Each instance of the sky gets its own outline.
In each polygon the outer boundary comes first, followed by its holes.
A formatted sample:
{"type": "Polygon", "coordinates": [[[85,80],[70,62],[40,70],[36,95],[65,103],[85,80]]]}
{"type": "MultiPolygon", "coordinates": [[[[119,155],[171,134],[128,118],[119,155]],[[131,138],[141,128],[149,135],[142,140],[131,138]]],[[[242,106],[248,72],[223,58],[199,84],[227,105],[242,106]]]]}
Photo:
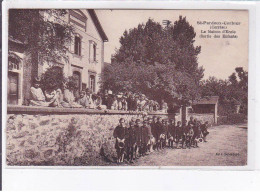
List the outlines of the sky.
{"type": "Polygon", "coordinates": [[[120,47],[119,39],[122,35],[124,31],[136,27],[141,23],[145,23],[150,18],[157,22],[162,23],[163,20],[170,20],[173,24],[181,15],[186,18],[189,23],[193,26],[197,35],[195,39],[195,45],[201,45],[201,52],[198,57],[199,66],[203,66],[205,70],[204,73],[204,79],[206,79],[210,76],[214,76],[220,79],[226,79],[234,72],[236,67],[242,67],[246,70],[248,70],[248,12],[236,10],[231,11],[219,10],[96,10],[97,15],[104,30],[108,37],[109,41],[105,43],[105,62],[111,62],[111,55],[115,53],[115,49],[120,47]],[[227,27],[228,30],[235,31],[238,38],[200,38],[201,31],[208,31],[211,25],[199,25],[200,20],[202,22],[221,22],[223,26],[227,27]],[[223,25],[223,22],[240,22],[240,25],[223,25]]]}

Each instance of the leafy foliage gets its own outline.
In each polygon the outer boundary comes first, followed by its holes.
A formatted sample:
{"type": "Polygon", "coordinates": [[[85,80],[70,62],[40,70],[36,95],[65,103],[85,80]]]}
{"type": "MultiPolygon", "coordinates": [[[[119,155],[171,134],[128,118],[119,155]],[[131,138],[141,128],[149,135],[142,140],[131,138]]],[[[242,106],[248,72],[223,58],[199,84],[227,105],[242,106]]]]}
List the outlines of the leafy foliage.
{"type": "Polygon", "coordinates": [[[41,81],[41,85],[44,90],[48,89],[52,89],[63,88],[63,84],[66,80],[64,76],[63,72],[61,68],[56,66],[53,66],[49,68],[42,74],[41,81]]]}
{"type": "Polygon", "coordinates": [[[248,96],[247,98],[248,90],[248,72],[244,71],[242,67],[237,67],[235,72],[230,75],[228,80],[224,80],[218,79],[214,77],[210,77],[210,78],[201,82],[201,88],[202,96],[220,96],[219,101],[220,105],[219,112],[220,115],[228,115],[234,112],[234,106],[239,103],[241,104],[241,108],[240,112],[245,114],[247,113],[248,101],[248,96]]]}
{"type": "Polygon", "coordinates": [[[67,52],[69,52],[68,47],[71,43],[74,32],[74,30],[72,26],[63,20],[65,15],[66,15],[67,11],[62,9],[58,10],[54,9],[45,10],[33,9],[9,9],[9,37],[15,40],[22,42],[26,45],[26,52],[33,55],[37,55],[38,60],[39,63],[48,62],[58,62],[62,60],[67,60],[67,52]]]}
{"type": "Polygon", "coordinates": [[[73,89],[73,90],[77,90],[78,88],[78,81],[76,77],[74,76],[69,76],[66,80],[67,87],[73,89]]]}
{"type": "Polygon", "coordinates": [[[196,35],[193,28],[186,20],[187,19],[180,16],[179,20],[172,25],[165,27],[163,27],[158,23],[150,19],[144,24],[140,24],[135,28],[125,31],[120,40],[121,45],[112,58],[112,64],[105,67],[105,68],[102,78],[102,88],[117,91],[128,90],[136,92],[140,92],[145,94],[152,99],[159,101],[164,98],[167,102],[178,99],[180,103],[185,104],[199,96],[199,82],[203,76],[203,68],[198,67],[197,56],[200,52],[200,47],[194,47],[194,39],[196,35]]]}

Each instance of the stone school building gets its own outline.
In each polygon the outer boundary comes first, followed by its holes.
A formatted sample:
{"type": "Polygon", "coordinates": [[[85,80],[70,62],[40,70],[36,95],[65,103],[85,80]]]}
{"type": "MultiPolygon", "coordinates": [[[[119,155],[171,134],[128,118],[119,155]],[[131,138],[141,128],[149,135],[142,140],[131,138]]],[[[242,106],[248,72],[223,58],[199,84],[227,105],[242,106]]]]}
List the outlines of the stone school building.
{"type": "MultiPolygon", "coordinates": [[[[68,62],[61,62],[55,65],[63,71],[66,77],[74,75],[78,81],[78,86],[79,90],[88,88],[95,92],[99,91],[99,85],[98,83],[100,75],[104,66],[104,43],[108,41],[108,39],[104,31],[94,10],[92,9],[81,10],[77,9],[69,10],[65,18],[67,22],[75,26],[76,34],[73,42],[69,48],[72,53],[68,53],[68,62]]],[[[30,89],[33,77],[39,76],[48,68],[48,64],[39,64],[36,67],[31,65],[31,58],[25,51],[26,44],[10,37],[9,36],[8,47],[9,45],[8,60],[8,95],[7,97],[9,105],[24,105],[30,97],[30,89]]]]}

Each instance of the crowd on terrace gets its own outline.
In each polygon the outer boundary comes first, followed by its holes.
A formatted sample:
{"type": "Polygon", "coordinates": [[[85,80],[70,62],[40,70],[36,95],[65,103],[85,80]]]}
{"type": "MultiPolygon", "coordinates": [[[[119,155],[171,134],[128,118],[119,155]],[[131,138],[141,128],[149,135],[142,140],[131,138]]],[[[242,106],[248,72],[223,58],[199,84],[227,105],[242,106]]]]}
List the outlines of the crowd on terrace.
{"type": "Polygon", "coordinates": [[[163,99],[160,104],[156,101],[148,99],[145,95],[140,93],[126,92],[118,92],[117,94],[113,94],[112,90],[107,90],[103,93],[99,92],[94,94],[89,88],[76,92],[75,91],[74,85],[70,84],[70,82],[64,83],[63,88],[46,89],[46,90],[40,87],[40,78],[35,78],[33,85],[30,90],[31,94],[31,97],[29,101],[30,106],[56,107],[71,108],[78,108],[97,109],[101,110],[108,109],[113,110],[136,111],[141,111],[150,112],[159,111],[167,114],[168,106],[167,104],[163,99]]]}

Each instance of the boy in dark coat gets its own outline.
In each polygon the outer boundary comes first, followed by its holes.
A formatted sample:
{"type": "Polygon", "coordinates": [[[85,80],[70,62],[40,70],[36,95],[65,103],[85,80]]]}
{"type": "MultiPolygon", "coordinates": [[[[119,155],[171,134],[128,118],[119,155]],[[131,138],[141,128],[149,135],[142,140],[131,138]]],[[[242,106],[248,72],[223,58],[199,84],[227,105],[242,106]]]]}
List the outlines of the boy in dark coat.
{"type": "Polygon", "coordinates": [[[182,148],[185,149],[186,149],[186,144],[187,146],[186,141],[188,130],[187,120],[185,120],[182,126],[182,132],[183,130],[182,134],[182,138],[181,136],[182,142],[181,141],[182,144],[182,148]]]}
{"type": "Polygon", "coordinates": [[[181,140],[182,136],[183,136],[183,132],[182,128],[181,123],[180,121],[177,122],[176,131],[176,148],[179,149],[178,145],[180,140],[181,140]]]}
{"type": "Polygon", "coordinates": [[[119,125],[115,128],[113,135],[115,139],[116,137],[116,142],[115,147],[117,154],[117,163],[122,163],[124,159],[125,142],[126,132],[125,121],[122,117],[119,121],[119,125]]]}
{"type": "Polygon", "coordinates": [[[173,143],[175,138],[176,138],[175,123],[173,118],[172,120],[171,118],[170,123],[168,127],[168,143],[169,147],[173,148],[173,143]]]}
{"type": "Polygon", "coordinates": [[[156,134],[157,136],[156,127],[157,129],[156,124],[157,119],[155,115],[153,118],[153,120],[151,124],[151,130],[154,140],[155,141],[153,146],[155,151],[156,148],[156,141],[157,143],[156,134]]]}
{"type": "Polygon", "coordinates": [[[161,136],[163,126],[161,121],[161,117],[158,117],[157,119],[155,133],[156,145],[156,149],[159,150],[160,146],[160,134],[161,136]]]}
{"type": "Polygon", "coordinates": [[[194,118],[191,116],[189,121],[188,124],[190,126],[193,128],[194,124],[194,118]]]}
{"type": "Polygon", "coordinates": [[[147,124],[147,122],[145,119],[143,122],[143,126],[141,128],[141,155],[143,156],[145,155],[147,151],[147,147],[149,139],[149,128],[147,124]]]}
{"type": "Polygon", "coordinates": [[[166,142],[168,131],[167,121],[165,120],[162,121],[162,128],[161,133],[160,137],[161,135],[160,142],[160,148],[163,149],[165,148],[166,144],[166,142]]]}
{"type": "Polygon", "coordinates": [[[134,153],[135,159],[139,158],[140,154],[141,142],[141,123],[140,119],[136,119],[136,124],[134,128],[135,140],[134,153]]]}
{"type": "Polygon", "coordinates": [[[209,133],[207,129],[208,127],[208,121],[205,122],[205,123],[201,125],[201,130],[203,137],[204,142],[208,142],[206,140],[206,137],[209,133]]]}
{"type": "Polygon", "coordinates": [[[128,129],[126,131],[126,141],[127,155],[127,159],[128,159],[130,163],[134,163],[133,162],[134,146],[136,142],[135,131],[134,127],[135,123],[131,121],[130,120],[130,125],[128,129]]]}
{"type": "Polygon", "coordinates": [[[186,135],[186,144],[189,149],[191,148],[192,142],[192,138],[194,134],[193,129],[190,123],[189,122],[187,126],[186,130],[187,128],[186,135]]]}
{"type": "Polygon", "coordinates": [[[199,135],[200,134],[199,125],[198,121],[195,119],[194,120],[194,124],[193,129],[194,133],[192,139],[192,141],[193,147],[197,148],[198,146],[197,138],[199,135]]]}

